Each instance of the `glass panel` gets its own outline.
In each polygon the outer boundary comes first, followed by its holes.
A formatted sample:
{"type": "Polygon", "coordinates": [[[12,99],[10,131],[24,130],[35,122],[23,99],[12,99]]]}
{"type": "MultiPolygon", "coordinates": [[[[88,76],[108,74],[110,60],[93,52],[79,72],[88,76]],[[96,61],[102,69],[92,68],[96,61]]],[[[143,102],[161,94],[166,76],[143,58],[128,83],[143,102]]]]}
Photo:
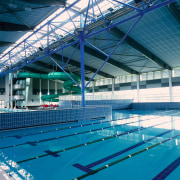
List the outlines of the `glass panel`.
{"type": "Polygon", "coordinates": [[[169,78],[168,70],[164,70],[163,72],[162,70],[162,78],[169,78]]]}
{"type": "Polygon", "coordinates": [[[121,76],[121,80],[120,81],[121,83],[125,83],[125,76],[121,76]]]}
{"type": "Polygon", "coordinates": [[[145,81],[146,79],[146,73],[142,73],[140,76],[140,81],[145,81]]]}
{"type": "Polygon", "coordinates": [[[137,75],[132,75],[132,82],[136,82],[137,80],[137,75]]]}
{"type": "Polygon", "coordinates": [[[161,71],[157,71],[155,72],[154,73],[154,79],[161,79],[161,71]]]}
{"type": "Polygon", "coordinates": [[[180,69],[174,69],[173,72],[174,70],[173,77],[180,77],[180,69]]]}
{"type": "Polygon", "coordinates": [[[121,83],[120,82],[120,76],[116,76],[118,77],[115,77],[115,84],[121,83]]]}
{"type": "Polygon", "coordinates": [[[154,79],[153,75],[155,74],[152,72],[148,72],[147,75],[147,80],[151,80],[154,79]]]}
{"type": "Polygon", "coordinates": [[[126,82],[131,82],[131,75],[127,75],[126,78],[126,82]]]}

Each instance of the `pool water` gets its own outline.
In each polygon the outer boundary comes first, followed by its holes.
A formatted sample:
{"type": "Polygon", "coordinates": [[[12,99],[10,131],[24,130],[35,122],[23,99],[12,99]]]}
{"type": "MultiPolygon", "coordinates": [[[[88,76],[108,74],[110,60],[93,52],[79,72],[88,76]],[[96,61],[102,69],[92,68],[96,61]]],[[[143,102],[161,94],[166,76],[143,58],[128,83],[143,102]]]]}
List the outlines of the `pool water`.
{"type": "Polygon", "coordinates": [[[171,110],[167,111],[114,111],[112,117],[111,121],[105,119],[101,120],[97,120],[45,126],[28,128],[13,130],[0,131],[0,168],[4,170],[13,178],[17,180],[23,179],[30,180],[71,180],[76,179],[101,180],[152,180],[163,179],[176,180],[180,179],[180,111],[176,110],[171,110]]]}

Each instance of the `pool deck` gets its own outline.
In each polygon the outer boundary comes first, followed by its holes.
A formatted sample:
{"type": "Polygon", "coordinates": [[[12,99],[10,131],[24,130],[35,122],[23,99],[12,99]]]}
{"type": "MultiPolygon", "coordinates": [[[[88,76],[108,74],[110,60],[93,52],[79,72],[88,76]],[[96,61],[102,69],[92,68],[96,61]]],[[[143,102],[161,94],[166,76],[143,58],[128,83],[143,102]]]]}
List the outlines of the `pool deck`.
{"type": "Polygon", "coordinates": [[[9,176],[6,172],[1,169],[0,170],[0,180],[15,180],[13,178],[9,177],[9,176]]]}

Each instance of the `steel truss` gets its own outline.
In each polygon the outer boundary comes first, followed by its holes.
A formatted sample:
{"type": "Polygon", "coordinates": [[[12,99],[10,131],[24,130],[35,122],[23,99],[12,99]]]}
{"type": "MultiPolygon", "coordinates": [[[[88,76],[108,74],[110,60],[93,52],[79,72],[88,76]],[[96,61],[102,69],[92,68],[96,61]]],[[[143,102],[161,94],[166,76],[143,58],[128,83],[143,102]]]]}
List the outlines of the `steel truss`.
{"type": "Polygon", "coordinates": [[[133,2],[124,3],[118,0],[108,0],[112,5],[115,4],[116,8],[110,11],[102,12],[99,4],[103,0],[88,0],[86,8],[85,8],[79,12],[72,8],[79,2],[84,0],[76,0],[76,1],[64,9],[49,21],[33,32],[26,38],[18,44],[7,53],[0,58],[2,62],[0,65],[0,77],[2,77],[9,73],[16,71],[30,64],[43,58],[48,57],[64,72],[69,76],[69,77],[77,86],[81,88],[81,103],[82,107],[85,107],[85,89],[109,59],[113,55],[117,49],[128,35],[138,23],[146,13],[150,12],[168,4],[176,0],[168,0],[161,2],[161,0],[148,0],[147,2],[143,1],[137,5],[133,2]],[[84,52],[84,45],[85,43],[98,51],[103,54],[107,57],[88,82],[85,84],[84,52]],[[114,49],[110,53],[110,48],[109,31],[110,29],[133,19],[135,20],[132,25],[121,40],[119,42],[114,49]],[[70,61],[72,56],[76,51],[80,45],[81,69],[81,86],[67,73],[66,73],[65,68],[70,61]],[[102,32],[107,32],[108,53],[104,52],[88,42],[88,39],[102,32]],[[74,50],[65,64],[63,61],[63,50],[68,47],[72,46],[76,46],[74,50]],[[113,20],[119,17],[119,12],[125,10],[129,12],[132,11],[134,12],[130,17],[117,21],[114,24],[113,20]],[[51,57],[52,54],[57,52],[62,50],[62,63],[61,65],[56,62],[56,60],[51,57]],[[62,21],[56,21],[54,20],[61,19],[64,13],[68,14],[69,17],[65,22],[62,18],[62,21]],[[70,30],[66,27],[67,23],[71,23],[72,29],[70,30]],[[95,14],[95,8],[100,13],[99,18],[95,14]],[[70,13],[72,10],[76,12],[72,16],[70,13]],[[79,20],[76,19],[80,16],[79,20]]]}

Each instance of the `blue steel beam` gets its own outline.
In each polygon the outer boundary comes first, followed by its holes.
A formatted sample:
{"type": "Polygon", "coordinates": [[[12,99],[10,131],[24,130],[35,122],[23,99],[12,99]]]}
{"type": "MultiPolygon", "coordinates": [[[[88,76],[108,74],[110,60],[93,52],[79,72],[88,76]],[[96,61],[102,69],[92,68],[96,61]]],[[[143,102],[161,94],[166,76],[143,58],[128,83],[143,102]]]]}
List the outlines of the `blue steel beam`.
{"type": "Polygon", "coordinates": [[[113,50],[108,56],[102,64],[97,71],[92,77],[88,83],[87,83],[85,87],[87,87],[91,81],[96,75],[98,72],[110,58],[112,55],[122,43],[124,40],[133,29],[139,21],[140,21],[144,14],[142,13],[141,15],[136,21],[130,28],[126,34],[124,36],[113,50]]]}
{"type": "Polygon", "coordinates": [[[65,71],[51,56],[49,56],[50,59],[63,71],[75,84],[80,88],[81,88],[79,84],[65,71]]]}
{"type": "MultiPolygon", "coordinates": [[[[89,47],[85,45],[84,48],[84,52],[88,54],[104,61],[107,57],[104,53],[101,52],[96,49],[89,47]]],[[[108,63],[114,66],[119,68],[120,69],[125,71],[131,74],[138,74],[138,72],[132,69],[125,65],[120,62],[117,61],[112,58],[109,58],[109,59],[108,63]]]]}
{"type": "MultiPolygon", "coordinates": [[[[138,13],[129,17],[119,21],[113,24],[113,23],[106,27],[96,31],[95,33],[94,31],[90,33],[85,36],[85,39],[92,37],[100,33],[105,31],[110,30],[110,29],[115,27],[126,22],[139,17],[143,14],[145,14],[155,10],[161,7],[168,5],[168,4],[173,2],[176,0],[166,0],[168,1],[160,2],[158,0],[159,4],[154,5],[154,4],[149,7],[143,11],[142,12],[138,12],[138,13]]],[[[108,16],[107,19],[109,20],[108,16]]],[[[104,24],[99,24],[102,25],[104,24]]]]}
{"type": "Polygon", "coordinates": [[[117,0],[111,0],[113,1],[128,7],[133,9],[139,12],[143,12],[142,11],[141,9],[136,7],[122,2],[117,0]]]}
{"type": "MultiPolygon", "coordinates": [[[[45,68],[49,70],[50,73],[54,68],[55,67],[51,64],[48,64],[44,62],[40,61],[37,61],[33,63],[33,64],[42,68],[45,68]]],[[[39,70],[34,68],[28,67],[27,66],[23,68],[21,69],[34,72],[36,72],[39,70]],[[28,69],[25,68],[27,67],[28,69]]],[[[56,56],[54,57],[53,55],[55,54],[51,55],[51,57],[55,58],[54,59],[59,61],[60,64],[59,57],[59,55],[57,60],[56,56]]],[[[72,72],[68,70],[68,67],[66,70],[67,73],[72,73],[72,72]]],[[[85,80],[88,81],[91,79],[87,77],[86,78],[85,76],[85,80]]],[[[73,73],[79,76],[80,75],[74,72],[73,73]]],[[[64,60],[66,60],[69,58],[65,58],[64,56],[64,60]]],[[[46,73],[48,72],[44,72],[44,71],[41,73],[46,73]]],[[[80,62],[79,65],[78,67],[80,67],[80,62]]],[[[61,60],[61,57],[60,58],[61,60]]]]}
{"type": "MultiPolygon", "coordinates": [[[[90,0],[88,2],[88,6],[87,7],[85,20],[84,24],[83,31],[81,34],[80,38],[81,40],[81,35],[83,37],[86,26],[86,24],[88,16],[89,8],[90,4],[90,0]]],[[[83,21],[83,18],[82,17],[84,16],[80,16],[80,21],[83,21]]],[[[80,25],[80,28],[82,28],[82,22],[80,25]]],[[[81,43],[80,42],[80,44],[81,44],[81,43]]]]}
{"type": "Polygon", "coordinates": [[[65,48],[74,45],[72,44],[76,44],[80,42],[78,41],[74,41],[74,42],[67,44],[64,45],[64,47],[62,47],[54,49],[51,51],[47,53],[42,55],[43,54],[38,55],[40,54],[38,53],[43,53],[39,51],[39,52],[33,54],[32,57],[31,56],[29,60],[28,58],[29,61],[25,64],[22,62],[18,62],[13,69],[14,70],[9,70],[9,68],[4,68],[2,72],[0,72],[0,77],[2,77],[8,74],[18,70],[24,67],[25,66],[26,66],[35,62],[48,56],[52,55],[52,54],[57,52],[65,48]],[[32,58],[33,56],[34,58],[33,60],[32,58]]]}
{"type": "Polygon", "coordinates": [[[84,29],[81,33],[80,31],[80,50],[81,66],[81,107],[85,107],[85,74],[84,59],[84,41],[83,37],[84,29]]]}
{"type": "MultiPolygon", "coordinates": [[[[104,16],[103,13],[102,13],[100,8],[96,0],[95,1],[95,2],[102,17],[106,25],[107,26],[108,26],[107,22],[105,21],[107,21],[104,16]]],[[[93,17],[94,19],[94,16],[93,17]]]]}
{"type": "MultiPolygon", "coordinates": [[[[66,62],[64,66],[62,64],[63,70],[69,62],[76,51],[79,45],[80,44],[77,44],[74,50],[69,58],[66,62]]],[[[63,57],[63,53],[62,52],[62,57],[63,57]]],[[[63,59],[63,58],[62,58],[62,59],[63,59]]]]}
{"type": "MultiPolygon", "coordinates": [[[[164,69],[171,69],[171,66],[166,63],[154,54],[149,50],[143,46],[135,40],[129,36],[127,36],[125,40],[126,43],[141,53],[146,57],[153,62],[157,64],[164,69]]],[[[111,34],[119,39],[121,39],[125,34],[125,33],[121,31],[121,30],[116,27],[112,28],[111,28],[110,32],[111,34]]]]}
{"type": "MultiPolygon", "coordinates": [[[[80,68],[81,65],[80,62],[78,62],[75,60],[71,58],[71,59],[68,64],[69,64],[76,67],[80,68]]],[[[115,77],[110,74],[106,73],[102,71],[99,71],[98,74],[99,75],[105,78],[113,78],[115,77]]],[[[86,65],[85,66],[85,70],[88,71],[89,71],[94,73],[98,70],[90,66],[86,65]]],[[[50,56],[57,60],[63,59],[62,58],[62,56],[58,54],[55,53],[50,56]]],[[[68,60],[68,58],[64,56],[63,57],[64,61],[67,62],[68,60]]]]}
{"type": "MultiPolygon", "coordinates": [[[[111,28],[117,26],[119,24],[127,21],[137,17],[140,16],[140,13],[136,15],[122,21],[114,24],[110,26],[108,26],[108,27],[96,32],[86,36],[86,38],[90,37],[101,32],[106,30],[106,31],[111,28]]],[[[150,7],[145,11],[143,11],[144,14],[148,12],[152,11],[156,9],[166,5],[174,1],[175,0],[169,0],[155,5],[153,5],[150,7]]],[[[78,2],[79,1],[76,1],[67,8],[65,9],[71,8],[74,4],[78,2]]],[[[36,31],[38,31],[46,25],[46,24],[44,25],[39,29],[36,31]]],[[[50,54],[54,53],[56,51],[52,50],[54,51],[50,52],[50,54]]],[[[60,15],[58,13],[58,15],[54,17],[53,19],[57,17],[58,16],[60,15]]],[[[67,47],[66,46],[65,44],[63,48],[67,47]]],[[[65,11],[64,9],[61,13],[65,11]]],[[[28,38],[32,36],[31,34],[28,38]]],[[[5,72],[5,73],[9,73],[10,71],[9,72],[5,72]]],[[[6,55],[7,54],[3,55],[6,56],[6,55]]],[[[41,58],[44,56],[40,57],[41,58]]],[[[37,60],[32,60],[35,61],[37,60]]],[[[24,66],[19,66],[22,67],[24,66]]],[[[160,2],[159,0],[158,2],[160,2]]],[[[38,58],[39,60],[39,57],[38,58]]],[[[2,76],[2,73],[1,74],[2,76]]]]}
{"type": "MultiPolygon", "coordinates": [[[[42,29],[49,23],[53,21],[54,19],[58,17],[62,14],[67,10],[71,8],[73,6],[78,2],[81,0],[77,0],[71,4],[63,10],[58,14],[55,16],[49,21],[36,30],[26,38],[10,50],[11,51],[12,51],[20,45],[26,41],[30,38],[36,33],[42,29]]],[[[5,57],[9,52],[8,52],[4,54],[1,58],[5,57]]],[[[1,22],[0,24],[0,30],[1,28],[1,22]]],[[[25,27],[27,28],[26,25],[25,27]]],[[[4,24],[3,25],[4,27],[4,24]]]]}

